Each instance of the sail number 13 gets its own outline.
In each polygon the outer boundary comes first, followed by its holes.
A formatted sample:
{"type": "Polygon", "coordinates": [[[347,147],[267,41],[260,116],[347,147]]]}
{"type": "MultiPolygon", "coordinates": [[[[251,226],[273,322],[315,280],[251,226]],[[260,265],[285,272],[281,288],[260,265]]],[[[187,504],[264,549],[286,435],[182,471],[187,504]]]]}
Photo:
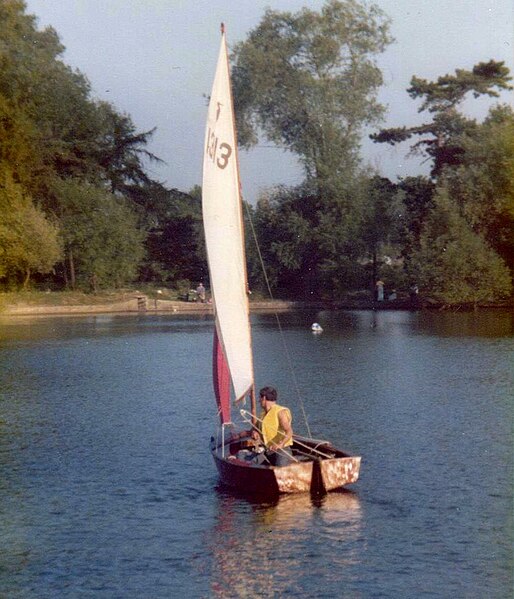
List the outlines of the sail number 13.
{"type": "Polygon", "coordinates": [[[232,153],[232,147],[228,144],[224,142],[220,143],[218,137],[209,128],[207,138],[206,153],[210,158],[220,169],[224,169],[228,164],[229,159],[232,153]]]}

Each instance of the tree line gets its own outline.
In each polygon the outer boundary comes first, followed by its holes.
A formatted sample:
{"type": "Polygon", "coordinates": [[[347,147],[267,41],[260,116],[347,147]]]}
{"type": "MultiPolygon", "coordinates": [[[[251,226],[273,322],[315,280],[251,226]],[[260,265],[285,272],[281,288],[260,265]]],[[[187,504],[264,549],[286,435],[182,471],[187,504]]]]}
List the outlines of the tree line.
{"type": "Polygon", "coordinates": [[[374,59],[391,41],[387,16],[377,6],[330,0],[319,13],[305,9],[296,14],[267,11],[259,26],[234,51],[234,88],[242,143],[247,146],[257,142],[259,134],[297,155],[304,167],[305,181],[295,188],[279,188],[259,200],[253,215],[271,281],[283,295],[302,297],[339,297],[351,290],[371,289],[380,277],[390,290],[416,286],[445,303],[478,303],[508,298],[512,294],[514,210],[514,115],[510,106],[494,105],[482,123],[465,116],[460,108],[467,97],[498,97],[500,91],[511,90],[509,69],[502,63],[493,60],[429,81],[413,76],[407,94],[420,103],[419,112],[427,115],[424,125],[379,130],[370,137],[377,143],[396,144],[412,140],[412,152],[423,155],[431,165],[431,176],[408,177],[394,182],[363,166],[359,151],[363,128],[378,125],[385,109],[375,99],[383,77],[374,59]]]}
{"type": "Polygon", "coordinates": [[[167,188],[147,174],[147,163],[160,160],[147,149],[154,130],[139,133],[129,115],[120,113],[112,104],[93,98],[90,83],[82,73],[73,70],[60,59],[64,49],[52,27],[39,31],[35,17],[26,13],[25,3],[20,0],[4,0],[0,5],[0,284],[6,289],[42,285],[56,289],[86,289],[115,288],[134,281],[164,282],[178,278],[196,278],[206,271],[199,240],[200,195],[167,188]]]}
{"type": "MultiPolygon", "coordinates": [[[[467,97],[498,97],[499,92],[511,89],[509,69],[494,59],[429,81],[414,76],[407,92],[427,117],[424,125],[379,130],[385,110],[376,97],[384,79],[375,59],[391,42],[389,18],[376,6],[351,0],[329,0],[318,13],[305,8],[297,13],[267,10],[258,26],[232,50],[233,90],[240,146],[248,149],[262,138],[297,155],[304,169],[304,182],[294,187],[280,186],[261,195],[255,206],[246,204],[247,224],[255,232],[274,296],[304,298],[337,298],[351,291],[369,290],[380,277],[390,289],[406,289],[412,284],[447,303],[497,301],[512,295],[514,208],[514,113],[508,105],[493,105],[482,123],[463,115],[462,104],[467,97]],[[431,174],[392,181],[364,166],[359,147],[365,130],[373,127],[375,143],[397,144],[411,140],[413,152],[424,155],[431,165],[431,174]]],[[[185,192],[168,188],[148,175],[146,164],[160,159],[147,150],[153,131],[138,132],[129,115],[119,113],[112,105],[93,98],[87,77],[61,62],[63,48],[54,29],[39,30],[21,0],[8,0],[0,4],[0,281],[4,288],[42,284],[58,289],[119,287],[135,281],[172,286],[183,280],[208,280],[201,221],[201,188],[185,192]]],[[[251,289],[265,289],[260,257],[250,235],[246,236],[251,289]]]]}

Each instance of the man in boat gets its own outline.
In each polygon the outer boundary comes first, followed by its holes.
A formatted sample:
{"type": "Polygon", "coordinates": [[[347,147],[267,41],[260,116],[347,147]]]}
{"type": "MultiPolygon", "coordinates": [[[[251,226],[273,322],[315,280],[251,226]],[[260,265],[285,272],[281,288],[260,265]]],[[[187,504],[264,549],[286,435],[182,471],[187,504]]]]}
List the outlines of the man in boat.
{"type": "Polygon", "coordinates": [[[291,447],[293,443],[292,417],[289,409],[277,404],[277,392],[275,388],[267,386],[261,389],[259,393],[260,402],[262,410],[258,424],[258,430],[252,430],[252,437],[256,440],[261,440],[265,447],[265,454],[267,459],[275,466],[285,466],[291,463],[292,459],[292,454],[291,447]]]}

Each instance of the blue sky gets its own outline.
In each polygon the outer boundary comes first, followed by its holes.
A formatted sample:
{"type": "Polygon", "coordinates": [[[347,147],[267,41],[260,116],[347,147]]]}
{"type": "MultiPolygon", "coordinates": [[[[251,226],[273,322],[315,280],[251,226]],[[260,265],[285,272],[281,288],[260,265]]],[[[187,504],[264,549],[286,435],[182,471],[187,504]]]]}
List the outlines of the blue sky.
{"type": "MultiPolygon", "coordinates": [[[[303,7],[318,10],[324,3],[320,0],[26,0],[27,12],[37,15],[40,28],[50,25],[56,29],[66,49],[63,59],[68,64],[84,73],[90,80],[96,97],[112,102],[121,112],[129,113],[139,130],[157,129],[149,149],[168,164],[150,167],[154,176],[169,186],[186,191],[200,182],[206,106],[204,95],[210,92],[219,44],[219,23],[225,21],[229,44],[245,39],[248,32],[258,24],[266,8],[295,12],[303,7]]],[[[514,71],[513,45],[514,7],[512,0],[374,0],[392,18],[392,35],[396,40],[377,61],[384,71],[385,85],[378,97],[389,107],[384,126],[408,125],[421,122],[416,103],[410,99],[405,91],[413,74],[431,80],[460,68],[469,69],[479,61],[502,60],[514,71]]],[[[253,201],[264,189],[277,184],[293,184],[301,180],[302,175],[293,156],[264,142],[253,151],[240,153],[241,172],[245,197],[253,201]]],[[[427,172],[427,165],[420,164],[420,160],[407,157],[408,145],[393,148],[384,144],[375,145],[365,139],[363,143],[363,157],[370,165],[391,178],[427,172]]],[[[481,99],[466,103],[467,114],[481,119],[491,104],[491,100],[481,99]]],[[[512,102],[511,93],[503,95],[502,100],[512,102]]]]}

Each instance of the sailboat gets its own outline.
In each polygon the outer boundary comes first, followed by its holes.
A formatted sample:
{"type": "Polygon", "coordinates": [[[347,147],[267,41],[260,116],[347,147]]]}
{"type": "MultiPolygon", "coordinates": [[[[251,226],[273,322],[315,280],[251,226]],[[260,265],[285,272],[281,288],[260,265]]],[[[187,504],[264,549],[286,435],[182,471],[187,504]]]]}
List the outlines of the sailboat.
{"type": "Polygon", "coordinates": [[[351,456],[336,448],[328,441],[293,435],[292,462],[285,466],[274,466],[256,459],[262,449],[256,446],[251,434],[252,428],[257,429],[259,424],[256,406],[251,330],[244,244],[244,234],[237,143],[226,37],[222,24],[221,43],[208,110],[205,138],[203,166],[202,207],[211,289],[215,318],[213,350],[213,379],[220,424],[218,433],[211,440],[211,452],[223,484],[245,494],[266,494],[308,492],[319,494],[356,482],[359,475],[360,457],[351,456]],[[232,396],[236,404],[250,398],[249,429],[237,433],[231,418],[232,396]]]}

